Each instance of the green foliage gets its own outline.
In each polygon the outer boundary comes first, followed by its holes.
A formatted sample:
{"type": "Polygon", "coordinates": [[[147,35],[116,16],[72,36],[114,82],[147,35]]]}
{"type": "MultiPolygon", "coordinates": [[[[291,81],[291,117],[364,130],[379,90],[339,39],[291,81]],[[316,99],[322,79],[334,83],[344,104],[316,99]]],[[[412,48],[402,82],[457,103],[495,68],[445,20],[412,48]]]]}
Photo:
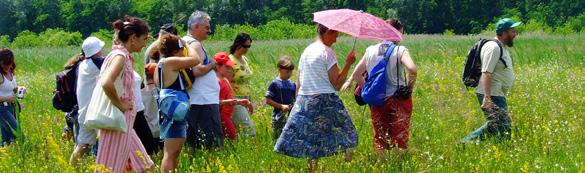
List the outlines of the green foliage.
{"type": "Polygon", "coordinates": [[[549,26],[545,23],[541,21],[539,21],[535,19],[530,19],[527,23],[520,25],[522,26],[518,28],[518,31],[523,32],[542,32],[551,33],[553,30],[553,28],[549,26]]]}
{"type": "Polygon", "coordinates": [[[572,33],[575,32],[584,32],[585,30],[585,13],[583,13],[578,16],[573,17],[569,18],[567,22],[561,27],[560,27],[555,30],[557,33],[566,34],[572,33]]]}
{"type": "Polygon", "coordinates": [[[27,30],[24,31],[19,33],[18,35],[13,41],[11,45],[11,47],[16,48],[26,48],[42,46],[42,44],[41,40],[38,40],[38,38],[37,34],[27,30]]]}
{"type": "Polygon", "coordinates": [[[24,31],[19,34],[14,40],[10,46],[16,48],[21,48],[42,47],[61,47],[76,46],[80,46],[82,42],[82,37],[81,33],[77,32],[67,32],[60,29],[48,29],[38,35],[32,32],[28,31],[24,31]]]}
{"type": "Polygon", "coordinates": [[[452,36],[456,35],[452,29],[446,29],[443,33],[443,35],[448,36],[452,36]]]}
{"type": "Polygon", "coordinates": [[[39,34],[39,36],[38,40],[42,42],[42,44],[46,47],[59,47],[76,46],[80,46],[83,41],[81,33],[77,32],[68,32],[64,31],[61,29],[49,29],[39,34]]]}
{"type": "Polygon", "coordinates": [[[3,35],[1,36],[0,37],[0,47],[9,47],[10,45],[10,39],[8,35],[3,35]]]}
{"type": "Polygon", "coordinates": [[[113,32],[111,30],[101,29],[100,30],[91,34],[91,36],[97,37],[98,38],[106,43],[106,47],[112,46],[110,45],[113,44],[113,32]]]}
{"type": "Polygon", "coordinates": [[[271,21],[264,25],[257,26],[255,27],[247,24],[245,25],[219,25],[215,27],[215,31],[211,38],[213,40],[226,40],[230,41],[234,39],[237,33],[244,32],[250,34],[253,39],[258,40],[280,40],[284,39],[307,38],[315,37],[314,26],[303,24],[296,24],[285,18],[280,19],[271,21]]]}

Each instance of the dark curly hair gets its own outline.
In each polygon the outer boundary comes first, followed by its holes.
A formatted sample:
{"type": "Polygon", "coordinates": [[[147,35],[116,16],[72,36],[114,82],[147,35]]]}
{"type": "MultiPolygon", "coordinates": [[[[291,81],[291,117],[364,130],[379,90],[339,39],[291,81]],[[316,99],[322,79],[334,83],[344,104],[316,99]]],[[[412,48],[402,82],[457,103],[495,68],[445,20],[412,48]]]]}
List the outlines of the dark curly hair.
{"type": "Polygon", "coordinates": [[[178,36],[171,34],[165,34],[160,37],[160,39],[159,43],[157,46],[160,57],[168,57],[173,55],[178,51],[179,51],[186,46],[178,42],[182,42],[182,41],[178,36]]]}

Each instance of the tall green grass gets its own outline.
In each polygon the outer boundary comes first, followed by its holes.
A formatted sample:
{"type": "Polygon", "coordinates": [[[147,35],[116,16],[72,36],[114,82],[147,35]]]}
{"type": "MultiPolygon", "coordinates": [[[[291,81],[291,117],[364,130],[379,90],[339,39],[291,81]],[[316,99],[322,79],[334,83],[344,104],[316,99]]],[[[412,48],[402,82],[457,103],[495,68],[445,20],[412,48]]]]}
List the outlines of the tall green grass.
{"type": "MultiPolygon", "coordinates": [[[[479,36],[406,35],[402,44],[408,47],[418,67],[419,77],[414,93],[414,110],[411,122],[409,145],[413,152],[400,161],[392,159],[386,162],[375,161],[371,120],[368,109],[356,105],[350,92],[340,93],[359,133],[359,145],[354,151],[353,162],[344,162],[341,155],[320,160],[320,171],[325,172],[520,172],[585,172],[585,138],[583,134],[585,105],[585,34],[554,36],[538,33],[519,34],[510,52],[514,60],[514,69],[517,79],[508,99],[510,114],[513,120],[513,137],[511,141],[497,144],[488,141],[463,147],[456,145],[457,141],[482,124],[484,120],[473,90],[465,88],[460,79],[466,53],[479,36]]],[[[0,149],[0,172],[75,172],[75,168],[67,164],[74,143],[59,140],[64,122],[63,113],[54,110],[51,105],[51,92],[54,87],[54,74],[61,70],[65,60],[78,52],[78,47],[53,49],[15,49],[19,85],[29,86],[29,92],[23,100],[26,106],[20,116],[22,128],[26,137],[24,143],[18,143],[0,149]]],[[[306,159],[296,159],[273,153],[273,144],[271,140],[270,113],[272,108],[262,103],[263,96],[270,80],[277,76],[275,64],[279,56],[288,55],[297,62],[303,50],[313,39],[293,39],[274,41],[254,41],[248,56],[255,74],[252,85],[252,98],[258,108],[252,116],[258,135],[253,139],[241,137],[238,141],[227,143],[225,148],[214,152],[185,149],[180,158],[180,171],[185,172],[299,172],[306,171],[307,163],[306,159]]],[[[352,49],[353,38],[340,38],[333,48],[337,53],[340,65],[344,64],[345,55],[352,49]]],[[[209,52],[227,51],[231,42],[226,41],[204,42],[209,52]]],[[[369,40],[358,40],[356,44],[357,55],[361,56],[367,46],[377,42],[369,40]]],[[[96,157],[90,156],[85,159],[80,172],[90,172],[96,157]]],[[[161,154],[152,157],[159,166],[161,154]]],[[[135,69],[142,69],[141,61],[136,61],[135,69]]],[[[142,54],[135,54],[137,59],[142,59],[142,54]]]]}

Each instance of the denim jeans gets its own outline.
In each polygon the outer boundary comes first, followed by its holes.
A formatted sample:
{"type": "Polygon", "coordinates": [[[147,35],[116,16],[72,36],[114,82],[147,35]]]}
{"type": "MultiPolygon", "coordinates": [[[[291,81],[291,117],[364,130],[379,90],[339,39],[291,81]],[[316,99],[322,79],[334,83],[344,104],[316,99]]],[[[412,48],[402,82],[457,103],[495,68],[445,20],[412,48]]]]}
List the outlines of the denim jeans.
{"type": "MultiPolygon", "coordinates": [[[[491,96],[492,101],[495,105],[495,107],[488,110],[483,110],[486,121],[483,125],[464,138],[461,142],[466,142],[474,140],[485,140],[489,137],[494,137],[496,141],[509,140],[511,137],[511,120],[508,114],[507,109],[507,102],[505,97],[499,96],[491,96]]],[[[483,99],[484,95],[478,93],[477,95],[480,105],[483,104],[483,99]]]]}
{"type": "Polygon", "coordinates": [[[0,105],[0,127],[2,138],[0,145],[1,146],[8,144],[15,141],[16,139],[16,135],[15,133],[18,128],[14,112],[14,108],[12,105],[6,106],[0,105]]]}

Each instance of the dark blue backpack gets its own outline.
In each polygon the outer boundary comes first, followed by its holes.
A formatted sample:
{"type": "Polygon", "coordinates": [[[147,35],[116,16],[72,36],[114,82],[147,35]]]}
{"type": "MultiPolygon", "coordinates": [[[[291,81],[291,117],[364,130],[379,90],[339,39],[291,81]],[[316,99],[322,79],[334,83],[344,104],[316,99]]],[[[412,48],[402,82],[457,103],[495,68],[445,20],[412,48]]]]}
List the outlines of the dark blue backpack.
{"type": "Polygon", "coordinates": [[[383,59],[372,69],[371,73],[368,73],[368,76],[362,89],[361,94],[363,101],[372,106],[384,106],[386,99],[387,71],[387,66],[390,57],[393,51],[396,46],[395,44],[389,44],[383,59]]]}

